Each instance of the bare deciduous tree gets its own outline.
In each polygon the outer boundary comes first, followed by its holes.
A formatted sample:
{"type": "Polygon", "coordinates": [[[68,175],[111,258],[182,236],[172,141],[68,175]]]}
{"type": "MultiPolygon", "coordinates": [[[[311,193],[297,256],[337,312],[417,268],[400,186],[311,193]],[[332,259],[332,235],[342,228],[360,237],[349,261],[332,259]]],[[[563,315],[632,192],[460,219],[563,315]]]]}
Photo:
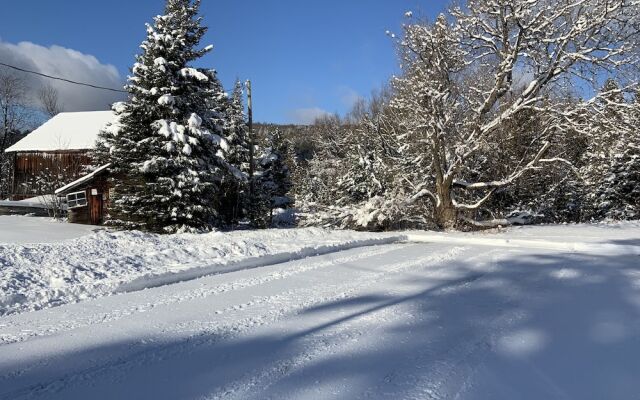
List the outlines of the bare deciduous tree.
{"type": "Polygon", "coordinates": [[[9,191],[11,170],[11,161],[4,151],[15,142],[22,130],[28,126],[31,117],[28,105],[27,86],[25,80],[14,74],[0,70],[0,198],[5,198],[9,191]]]}
{"type": "Polygon", "coordinates": [[[579,127],[577,112],[554,99],[554,89],[564,81],[576,87],[597,83],[603,75],[622,72],[638,66],[636,47],[640,9],[639,0],[469,0],[465,8],[455,7],[432,23],[413,23],[405,26],[405,33],[399,44],[404,74],[393,83],[398,94],[391,104],[405,115],[402,126],[412,140],[413,148],[424,152],[424,177],[416,186],[416,195],[428,198],[433,203],[434,217],[439,227],[450,228],[462,220],[475,225],[491,225],[509,222],[504,220],[478,221],[477,212],[496,191],[513,184],[526,175],[552,162],[564,162],[563,157],[551,152],[554,136],[579,127]],[[521,158],[508,165],[503,175],[481,180],[471,180],[476,174],[474,160],[491,157],[495,144],[510,134],[505,125],[529,112],[543,124],[521,158]]]}
{"type": "Polygon", "coordinates": [[[53,117],[63,111],[63,106],[59,99],[59,94],[56,88],[48,84],[41,87],[38,93],[38,98],[43,112],[49,116],[49,117],[53,117]]]}

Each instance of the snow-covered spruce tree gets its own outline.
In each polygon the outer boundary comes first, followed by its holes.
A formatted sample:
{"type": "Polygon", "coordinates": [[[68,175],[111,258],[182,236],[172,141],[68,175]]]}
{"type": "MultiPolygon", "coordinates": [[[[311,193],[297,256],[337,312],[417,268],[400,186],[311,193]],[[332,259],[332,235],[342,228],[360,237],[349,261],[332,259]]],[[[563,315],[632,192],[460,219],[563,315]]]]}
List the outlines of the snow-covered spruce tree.
{"type": "MultiPolygon", "coordinates": [[[[221,137],[226,137],[226,127],[228,119],[228,96],[219,78],[218,78],[216,70],[202,71],[207,74],[208,78],[207,82],[207,95],[205,96],[206,106],[208,113],[208,122],[214,130],[214,133],[222,135],[221,137]]],[[[229,143],[226,141],[220,143],[222,144],[226,160],[230,148],[229,143]]]]}
{"type": "Polygon", "coordinates": [[[228,109],[228,114],[226,130],[226,135],[229,146],[229,150],[227,154],[227,159],[229,163],[237,168],[244,173],[249,173],[249,164],[250,142],[243,98],[243,87],[240,81],[236,80],[232,94],[229,98],[228,109]]]}
{"type": "Polygon", "coordinates": [[[597,205],[599,214],[607,219],[622,220],[630,220],[640,218],[640,143],[637,139],[635,143],[629,143],[622,148],[618,148],[620,152],[615,153],[609,169],[609,173],[600,185],[595,195],[599,202],[597,205]]]}
{"type": "Polygon", "coordinates": [[[344,119],[331,117],[319,119],[314,125],[306,128],[306,136],[313,138],[313,156],[310,160],[299,162],[292,176],[294,181],[293,189],[295,197],[298,221],[300,225],[315,225],[364,230],[383,230],[434,227],[427,219],[429,203],[420,197],[413,198],[415,188],[411,184],[415,176],[421,177],[421,154],[416,142],[403,143],[404,138],[399,125],[400,114],[387,104],[393,93],[387,87],[373,93],[370,99],[358,102],[344,119]]]}
{"type": "Polygon", "coordinates": [[[432,23],[412,23],[404,26],[404,37],[398,42],[404,74],[393,83],[398,93],[392,104],[406,116],[403,126],[407,138],[422,139],[412,144],[424,150],[426,167],[420,180],[412,183],[417,189],[415,194],[429,199],[433,205],[435,222],[442,228],[452,228],[462,221],[477,226],[491,226],[511,223],[506,218],[484,218],[479,212],[497,191],[516,184],[553,162],[565,162],[561,149],[554,148],[555,137],[576,127],[575,113],[552,94],[563,81],[579,86],[597,81],[597,77],[609,71],[618,73],[637,66],[636,51],[637,27],[640,4],[634,0],[581,0],[573,2],[560,2],[553,0],[469,0],[465,7],[455,7],[432,23]],[[480,180],[473,179],[475,165],[474,160],[493,157],[495,144],[509,135],[505,123],[532,109],[543,122],[542,127],[521,158],[510,163],[503,173],[480,180]],[[513,89],[520,86],[526,88],[519,92],[513,89]]]}
{"type": "Polygon", "coordinates": [[[306,159],[300,160],[292,175],[294,183],[292,192],[299,210],[302,225],[324,225],[341,226],[334,218],[331,208],[338,204],[338,200],[345,195],[335,183],[344,175],[346,166],[344,160],[349,153],[350,145],[341,119],[333,114],[318,118],[313,124],[302,128],[304,136],[310,141],[309,152],[306,159]]]}
{"type": "Polygon", "coordinates": [[[589,137],[589,146],[584,155],[585,162],[582,170],[589,193],[590,207],[589,219],[634,219],[640,217],[640,144],[639,113],[640,103],[627,101],[619,84],[610,79],[605,82],[598,100],[591,105],[591,117],[585,127],[589,137]]]}
{"type": "Polygon", "coordinates": [[[254,224],[260,227],[272,226],[274,210],[287,208],[291,206],[292,200],[289,194],[292,185],[289,167],[285,158],[290,154],[288,142],[281,134],[277,127],[266,135],[262,153],[258,159],[256,165],[257,169],[254,176],[254,196],[251,209],[251,217],[254,224]]]}
{"type": "Polygon", "coordinates": [[[228,146],[226,154],[226,159],[234,170],[235,179],[226,180],[223,186],[222,215],[226,224],[232,225],[247,217],[247,211],[250,206],[249,187],[250,142],[243,99],[243,87],[240,81],[236,80],[232,94],[228,97],[225,105],[226,109],[226,117],[224,131],[228,146]]]}
{"type": "Polygon", "coordinates": [[[220,183],[228,173],[221,148],[225,146],[224,140],[218,133],[219,115],[215,114],[214,106],[220,95],[216,91],[215,72],[193,68],[189,65],[211,50],[210,46],[203,49],[197,47],[206,30],[198,16],[200,0],[167,0],[164,15],[154,17],[154,25],[147,25],[147,39],[141,44],[142,54],[138,55],[126,88],[130,94],[129,100],[114,107],[118,121],[104,130],[97,154],[98,163],[111,163],[113,195],[110,200],[109,223],[117,226],[163,232],[207,229],[217,221],[220,183]]]}
{"type": "Polygon", "coordinates": [[[411,150],[411,146],[402,146],[398,138],[398,113],[387,105],[392,92],[384,88],[381,92],[373,93],[369,100],[356,105],[349,116],[350,122],[343,127],[347,144],[344,156],[340,161],[342,165],[342,175],[338,181],[338,191],[342,194],[335,202],[340,213],[336,219],[340,221],[339,226],[355,229],[378,230],[427,227],[421,219],[423,207],[412,198],[411,176],[415,173],[418,161],[411,150]]]}
{"type": "Polygon", "coordinates": [[[385,100],[382,93],[374,93],[369,101],[362,100],[356,103],[342,125],[342,153],[341,162],[345,164],[343,170],[341,178],[337,181],[337,189],[340,196],[334,203],[338,205],[352,204],[367,201],[371,198],[383,195],[389,188],[390,166],[387,160],[397,154],[396,146],[388,141],[383,120],[386,121],[381,109],[385,100]]]}

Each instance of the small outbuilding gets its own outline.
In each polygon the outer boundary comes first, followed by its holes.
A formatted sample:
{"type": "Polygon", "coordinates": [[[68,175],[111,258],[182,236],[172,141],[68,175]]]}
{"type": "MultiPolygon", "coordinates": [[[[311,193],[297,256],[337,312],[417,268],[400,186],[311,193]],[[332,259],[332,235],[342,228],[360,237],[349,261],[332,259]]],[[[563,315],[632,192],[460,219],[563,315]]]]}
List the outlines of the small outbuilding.
{"type": "Polygon", "coordinates": [[[98,168],[92,172],[56,190],[55,195],[66,197],[68,220],[71,223],[98,225],[103,223],[109,202],[109,194],[108,177],[110,164],[106,164],[98,168]]]}

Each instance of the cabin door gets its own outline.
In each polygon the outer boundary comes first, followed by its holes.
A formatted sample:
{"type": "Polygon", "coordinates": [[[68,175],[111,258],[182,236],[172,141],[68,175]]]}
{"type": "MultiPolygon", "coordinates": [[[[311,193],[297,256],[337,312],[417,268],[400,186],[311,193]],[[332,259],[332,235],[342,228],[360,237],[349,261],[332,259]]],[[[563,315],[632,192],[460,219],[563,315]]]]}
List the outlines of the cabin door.
{"type": "Polygon", "coordinates": [[[99,193],[97,189],[89,189],[90,193],[90,199],[89,203],[90,211],[90,223],[93,225],[98,225],[102,222],[103,204],[103,197],[101,193],[99,193]]]}

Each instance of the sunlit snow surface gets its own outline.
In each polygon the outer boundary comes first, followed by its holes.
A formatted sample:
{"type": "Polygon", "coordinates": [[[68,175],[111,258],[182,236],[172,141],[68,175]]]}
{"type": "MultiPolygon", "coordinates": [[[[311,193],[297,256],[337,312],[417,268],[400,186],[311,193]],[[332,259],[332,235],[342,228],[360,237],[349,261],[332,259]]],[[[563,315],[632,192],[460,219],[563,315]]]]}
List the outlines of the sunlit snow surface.
{"type": "Polygon", "coordinates": [[[37,243],[53,243],[81,237],[92,233],[97,227],[84,225],[63,223],[52,219],[23,216],[0,216],[0,249],[0,255],[5,263],[0,265],[6,266],[6,251],[4,247],[8,244],[12,244],[25,245],[37,243]]]}
{"type": "Polygon", "coordinates": [[[60,113],[46,122],[21,140],[6,150],[8,152],[26,152],[39,151],[43,152],[56,151],[85,150],[94,148],[96,141],[101,130],[114,121],[115,117],[112,111],[92,111],[88,112],[68,112],[60,113]]]}
{"type": "MultiPolygon", "coordinates": [[[[453,399],[634,399],[640,392],[640,223],[527,227],[495,233],[465,234],[421,234],[432,242],[407,242],[340,250],[339,241],[360,240],[355,233],[295,230],[262,232],[265,248],[284,250],[300,245],[297,241],[333,243],[335,252],[284,263],[208,276],[179,283],[40,310],[0,317],[0,399],[42,398],[51,399],[453,399]]],[[[198,250],[207,236],[153,238],[143,235],[131,241],[131,255],[149,241],[149,252],[160,242],[169,256],[199,253],[192,250],[181,253],[191,242],[198,250]]],[[[27,258],[59,247],[55,257],[42,257],[44,267],[74,250],[78,239],[46,245],[29,245],[20,250],[27,258]]],[[[215,243],[238,243],[238,255],[247,243],[254,245],[260,233],[240,232],[214,235],[215,243]]],[[[114,234],[99,233],[100,247],[124,250],[114,234]]],[[[1,245],[2,268],[7,268],[6,253],[17,251],[15,245],[1,245]]],[[[124,258],[117,262],[149,262],[144,254],[137,260],[124,258]]],[[[95,249],[84,258],[89,265],[98,254],[95,249]]]]}

